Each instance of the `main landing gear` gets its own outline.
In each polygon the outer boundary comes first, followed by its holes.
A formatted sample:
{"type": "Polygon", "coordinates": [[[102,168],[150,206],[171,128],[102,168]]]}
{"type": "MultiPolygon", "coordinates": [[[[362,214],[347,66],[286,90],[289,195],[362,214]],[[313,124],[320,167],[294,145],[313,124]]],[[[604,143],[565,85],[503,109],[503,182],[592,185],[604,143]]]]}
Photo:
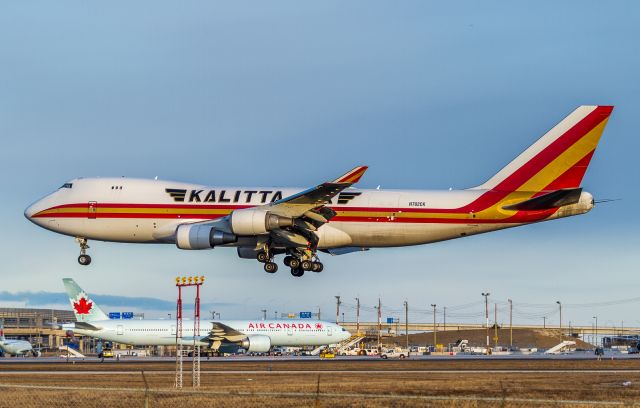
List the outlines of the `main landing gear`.
{"type": "Polygon", "coordinates": [[[258,251],[256,258],[259,262],[264,263],[264,268],[265,272],[270,273],[275,273],[278,269],[278,265],[274,262],[273,261],[273,256],[267,252],[265,251],[260,251],[259,253],[258,251]]]}
{"type": "MultiPolygon", "coordinates": [[[[322,272],[324,268],[323,265],[315,254],[308,251],[309,253],[298,255],[299,254],[285,256],[283,263],[291,269],[292,276],[297,277],[303,276],[305,271],[322,272]]],[[[278,270],[278,266],[274,261],[273,255],[265,250],[264,250],[257,253],[256,258],[258,261],[264,264],[264,270],[268,273],[274,273],[278,270]]]]}
{"type": "Polygon", "coordinates": [[[284,258],[284,265],[291,267],[291,274],[295,277],[299,277],[303,276],[305,271],[319,272],[323,272],[323,265],[315,255],[313,255],[315,261],[307,259],[302,260],[298,257],[289,255],[284,258]]]}
{"type": "Polygon", "coordinates": [[[91,258],[86,252],[89,247],[88,242],[86,238],[78,237],[76,237],[76,240],[80,246],[80,254],[78,258],[78,263],[81,265],[86,266],[90,264],[91,262],[91,258]]]}

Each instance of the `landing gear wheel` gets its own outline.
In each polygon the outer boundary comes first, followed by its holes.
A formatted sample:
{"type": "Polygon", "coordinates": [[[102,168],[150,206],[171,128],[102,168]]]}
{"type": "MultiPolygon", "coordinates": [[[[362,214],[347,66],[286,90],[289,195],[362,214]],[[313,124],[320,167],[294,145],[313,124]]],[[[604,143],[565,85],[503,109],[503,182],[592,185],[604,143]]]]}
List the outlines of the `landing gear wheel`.
{"type": "Polygon", "coordinates": [[[312,262],[311,272],[312,271],[318,273],[322,271],[323,269],[323,264],[320,262],[312,262]]]}
{"type": "Polygon", "coordinates": [[[85,266],[90,264],[91,262],[91,258],[89,255],[83,254],[78,257],[78,263],[81,265],[85,266]]]}
{"type": "Polygon", "coordinates": [[[312,270],[312,262],[307,260],[303,261],[302,261],[300,266],[303,270],[308,271],[312,270]]]}
{"type": "Polygon", "coordinates": [[[300,267],[300,263],[301,263],[299,259],[295,257],[290,257],[293,258],[289,260],[288,266],[289,266],[293,269],[297,269],[300,267]]]}
{"type": "Polygon", "coordinates": [[[284,265],[286,266],[290,266],[290,263],[293,258],[294,260],[294,257],[290,256],[285,256],[285,257],[283,261],[284,265]]]}
{"type": "Polygon", "coordinates": [[[91,257],[88,255],[86,253],[89,248],[88,241],[86,238],[80,237],[76,237],[75,239],[78,244],[79,244],[80,248],[80,255],[78,258],[79,265],[80,264],[85,266],[90,264],[91,262],[91,257]]]}
{"type": "Polygon", "coordinates": [[[274,273],[278,270],[278,266],[276,263],[270,262],[266,262],[264,265],[264,270],[268,273],[274,273]]]}
{"type": "Polygon", "coordinates": [[[295,277],[300,277],[304,275],[304,270],[300,268],[292,268],[291,270],[291,274],[295,277]]]}
{"type": "Polygon", "coordinates": [[[263,251],[259,251],[261,252],[258,252],[256,258],[259,262],[264,263],[265,263],[269,261],[269,257],[267,253],[263,251]]]}

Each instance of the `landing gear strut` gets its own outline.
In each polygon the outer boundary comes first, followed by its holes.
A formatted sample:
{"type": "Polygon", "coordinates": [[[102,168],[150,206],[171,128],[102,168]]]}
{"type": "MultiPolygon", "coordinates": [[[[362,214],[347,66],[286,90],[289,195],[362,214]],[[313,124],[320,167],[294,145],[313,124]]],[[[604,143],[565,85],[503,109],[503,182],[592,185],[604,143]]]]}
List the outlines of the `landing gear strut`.
{"type": "Polygon", "coordinates": [[[86,238],[76,237],[76,240],[80,246],[80,254],[78,258],[78,263],[81,265],[85,266],[90,264],[91,262],[91,258],[86,252],[89,247],[88,242],[86,238]]]}

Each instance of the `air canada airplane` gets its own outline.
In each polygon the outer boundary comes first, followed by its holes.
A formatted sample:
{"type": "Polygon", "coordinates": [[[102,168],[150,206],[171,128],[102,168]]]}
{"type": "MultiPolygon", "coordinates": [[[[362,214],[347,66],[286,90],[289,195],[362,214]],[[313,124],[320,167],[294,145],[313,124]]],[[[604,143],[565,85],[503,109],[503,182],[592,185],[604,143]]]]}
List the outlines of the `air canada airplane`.
{"type": "MultiPolygon", "coordinates": [[[[232,347],[241,347],[250,352],[268,352],[272,346],[318,346],[334,344],[350,338],[350,333],[337,324],[311,319],[286,319],[281,320],[236,320],[214,321],[201,324],[200,333],[194,333],[193,322],[184,321],[182,335],[178,340],[184,345],[193,345],[195,339],[200,346],[215,350],[232,347]]],[[[77,320],[75,323],[63,324],[62,328],[68,331],[109,341],[133,345],[176,345],[176,322],[169,320],[128,320],[110,319],[100,308],[76,283],[73,279],[65,278],[63,282],[77,320]]]]}
{"type": "Polygon", "coordinates": [[[609,106],[580,106],[485,183],[465,190],[434,191],[430,190],[373,190],[353,188],[367,170],[367,166],[359,166],[339,177],[307,189],[267,187],[214,187],[150,179],[106,178],[79,178],[66,182],[56,191],[25,209],[25,217],[47,230],[75,237],[80,246],[79,264],[87,265],[92,261],[87,252],[89,240],[135,243],[171,243],[184,250],[200,250],[218,247],[236,247],[240,258],[257,259],[268,273],[276,272],[275,255],[284,254],[284,264],[290,268],[293,276],[300,277],[307,271],[320,272],[324,268],[318,257],[319,251],[335,255],[379,247],[419,245],[586,213],[594,207],[593,196],[579,187],[613,108],[609,106]]]}

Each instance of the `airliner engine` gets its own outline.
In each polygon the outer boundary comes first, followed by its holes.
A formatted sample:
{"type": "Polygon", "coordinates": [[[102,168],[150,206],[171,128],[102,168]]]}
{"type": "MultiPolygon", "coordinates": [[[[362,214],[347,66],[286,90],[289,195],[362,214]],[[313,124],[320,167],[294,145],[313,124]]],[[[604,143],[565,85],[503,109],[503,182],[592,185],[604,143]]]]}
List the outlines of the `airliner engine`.
{"type": "Polygon", "coordinates": [[[233,211],[230,218],[230,227],[234,234],[241,235],[255,235],[264,234],[274,229],[292,226],[294,222],[292,218],[277,215],[264,210],[251,208],[247,209],[233,211]]]}
{"type": "Polygon", "coordinates": [[[213,227],[207,225],[193,224],[183,224],[178,226],[176,233],[176,246],[181,249],[193,250],[204,249],[210,249],[218,245],[222,245],[232,243],[237,241],[237,235],[214,229],[213,227]]]}
{"type": "Polygon", "coordinates": [[[271,342],[269,337],[264,335],[251,335],[244,339],[241,343],[241,347],[245,349],[249,352],[268,352],[271,347],[271,342]]]}

